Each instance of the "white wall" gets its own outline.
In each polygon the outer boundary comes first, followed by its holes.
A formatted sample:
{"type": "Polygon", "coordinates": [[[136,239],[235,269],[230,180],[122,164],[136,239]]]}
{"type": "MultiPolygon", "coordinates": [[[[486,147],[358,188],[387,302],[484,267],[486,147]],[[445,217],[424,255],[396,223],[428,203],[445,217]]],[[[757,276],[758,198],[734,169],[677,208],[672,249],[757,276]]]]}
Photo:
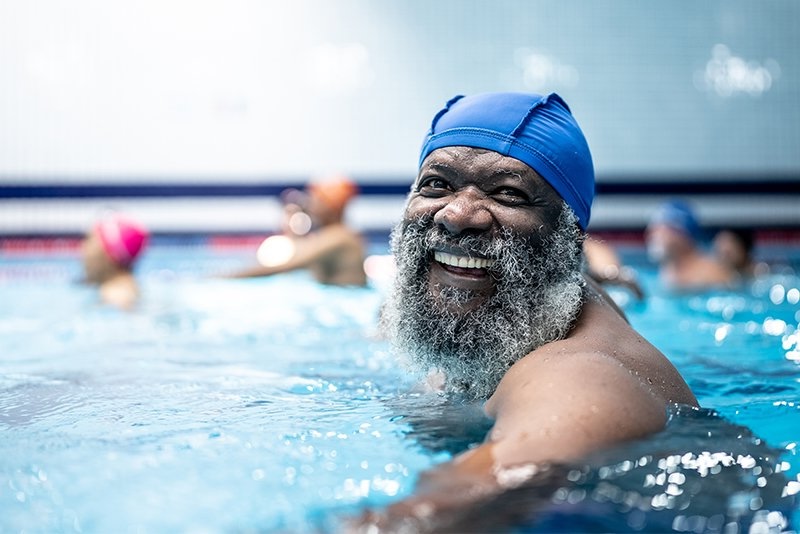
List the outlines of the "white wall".
{"type": "Polygon", "coordinates": [[[0,0],[0,184],[57,180],[82,182],[215,181],[227,178],[281,181],[333,169],[381,180],[414,174],[418,146],[433,114],[453,94],[493,90],[557,91],[566,98],[587,133],[600,177],[620,172],[633,176],[701,172],[718,173],[800,172],[800,3],[793,0],[752,1],[746,0],[672,0],[668,2],[553,0],[405,0],[399,1],[345,0],[145,0],[0,0]]]}

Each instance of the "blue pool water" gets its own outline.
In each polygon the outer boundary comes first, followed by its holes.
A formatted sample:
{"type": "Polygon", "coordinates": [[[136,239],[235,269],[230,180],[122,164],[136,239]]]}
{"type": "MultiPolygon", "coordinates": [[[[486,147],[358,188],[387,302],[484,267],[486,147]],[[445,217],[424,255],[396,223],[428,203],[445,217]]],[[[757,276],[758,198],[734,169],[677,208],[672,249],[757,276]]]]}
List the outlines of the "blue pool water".
{"type": "MultiPolygon", "coordinates": [[[[71,254],[0,255],[0,532],[208,532],[337,530],[340,518],[392,502],[412,492],[417,474],[481,440],[489,426],[478,405],[414,391],[415,378],[397,364],[374,326],[382,295],[378,288],[352,289],[321,287],[302,273],[260,280],[228,281],[209,277],[247,263],[249,253],[195,247],[155,246],[140,267],[145,299],[139,311],[123,313],[98,305],[94,291],[71,282],[80,272],[71,254]]],[[[453,527],[460,530],[583,531],[776,532],[798,528],[800,412],[800,284],[794,259],[741,291],[677,297],[660,292],[654,275],[634,249],[627,256],[640,265],[648,299],[638,304],[622,290],[611,290],[636,328],[671,358],[693,388],[704,410],[675,410],[667,429],[654,437],[598,453],[580,464],[555,467],[502,499],[466,512],[453,527]]]]}

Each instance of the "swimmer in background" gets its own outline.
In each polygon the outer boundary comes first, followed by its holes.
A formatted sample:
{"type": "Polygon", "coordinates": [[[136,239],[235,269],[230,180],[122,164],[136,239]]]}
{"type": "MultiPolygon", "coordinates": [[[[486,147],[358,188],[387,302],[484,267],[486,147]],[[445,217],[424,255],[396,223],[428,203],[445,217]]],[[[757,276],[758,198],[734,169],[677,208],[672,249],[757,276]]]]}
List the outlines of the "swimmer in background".
{"type": "Polygon", "coordinates": [[[145,250],[149,239],[149,233],[141,223],[127,216],[117,214],[104,218],[96,223],[84,238],[81,244],[81,254],[86,283],[98,285],[101,301],[122,309],[132,309],[139,299],[139,288],[133,273],[134,264],[145,250]]]}
{"type": "Polygon", "coordinates": [[[669,290],[684,291],[699,291],[730,286],[735,278],[734,272],[715,258],[705,253],[699,248],[698,239],[700,228],[692,209],[684,202],[675,200],[661,204],[651,217],[645,232],[648,257],[659,265],[659,279],[669,290]]]}
{"type": "Polygon", "coordinates": [[[245,278],[269,276],[301,269],[308,269],[317,281],[324,284],[347,286],[362,286],[366,284],[366,276],[364,270],[365,245],[360,235],[344,223],[344,216],[347,205],[358,192],[358,187],[353,181],[341,176],[333,176],[308,183],[304,191],[288,190],[283,193],[284,213],[281,234],[267,238],[260,246],[257,253],[258,265],[233,274],[228,278],[245,278]]]}
{"type": "Polygon", "coordinates": [[[588,235],[583,244],[583,250],[586,261],[586,274],[602,285],[615,285],[624,287],[631,291],[638,300],[643,300],[644,292],[637,279],[635,271],[631,267],[625,266],[612,246],[606,242],[588,235]]]}
{"type": "Polygon", "coordinates": [[[752,253],[754,246],[754,238],[752,230],[741,228],[735,229],[723,229],[717,232],[712,241],[712,249],[716,258],[730,269],[737,273],[740,278],[745,279],[753,277],[756,272],[756,265],[752,257],[752,253]]]}

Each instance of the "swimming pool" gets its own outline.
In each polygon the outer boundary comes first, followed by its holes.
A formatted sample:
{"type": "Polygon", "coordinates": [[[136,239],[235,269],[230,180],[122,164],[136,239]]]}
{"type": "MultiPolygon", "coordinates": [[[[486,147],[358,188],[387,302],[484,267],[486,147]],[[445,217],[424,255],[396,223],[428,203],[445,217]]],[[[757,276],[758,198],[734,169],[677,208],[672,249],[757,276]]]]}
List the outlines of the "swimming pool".
{"type": "MultiPolygon", "coordinates": [[[[94,291],[71,283],[80,273],[73,252],[3,252],[0,256],[0,532],[330,531],[338,528],[338,518],[409,495],[419,472],[480,441],[490,425],[477,405],[413,391],[415,379],[397,364],[374,326],[382,295],[376,288],[346,289],[318,286],[302,272],[270,279],[226,281],[209,277],[244,264],[251,257],[248,249],[168,244],[154,246],[140,267],[145,299],[140,309],[127,315],[98,305],[94,291]]],[[[639,251],[632,249],[624,255],[643,267],[643,281],[650,298],[637,304],[625,292],[613,290],[635,327],[671,358],[694,390],[705,410],[675,410],[667,429],[650,438],[596,454],[579,465],[559,467],[499,500],[466,512],[457,525],[464,529],[725,532],[768,532],[799,528],[796,499],[800,484],[796,445],[800,438],[800,286],[796,258],[741,292],[675,297],[660,292],[639,251]]]]}

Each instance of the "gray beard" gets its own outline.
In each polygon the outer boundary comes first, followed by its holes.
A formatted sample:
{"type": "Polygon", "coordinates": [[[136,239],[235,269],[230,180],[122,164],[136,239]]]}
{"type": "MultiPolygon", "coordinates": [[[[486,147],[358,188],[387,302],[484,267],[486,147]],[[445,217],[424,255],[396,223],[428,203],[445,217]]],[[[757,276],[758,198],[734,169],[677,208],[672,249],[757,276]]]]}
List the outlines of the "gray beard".
{"type": "Polygon", "coordinates": [[[444,372],[447,390],[463,392],[468,398],[485,399],[492,395],[504,374],[513,363],[542,345],[565,337],[576,320],[582,305],[584,280],[581,273],[581,246],[583,239],[572,210],[565,204],[554,232],[537,244],[506,231],[499,236],[490,238],[471,235],[452,237],[435,225],[430,217],[404,222],[394,228],[391,238],[392,250],[398,267],[393,289],[384,308],[383,321],[395,347],[407,356],[412,364],[424,372],[438,370],[444,372]],[[438,298],[430,291],[428,274],[433,248],[452,245],[480,256],[495,259],[495,264],[487,270],[496,283],[495,293],[476,309],[460,313],[457,309],[477,296],[472,290],[441,286],[438,298]]]}

